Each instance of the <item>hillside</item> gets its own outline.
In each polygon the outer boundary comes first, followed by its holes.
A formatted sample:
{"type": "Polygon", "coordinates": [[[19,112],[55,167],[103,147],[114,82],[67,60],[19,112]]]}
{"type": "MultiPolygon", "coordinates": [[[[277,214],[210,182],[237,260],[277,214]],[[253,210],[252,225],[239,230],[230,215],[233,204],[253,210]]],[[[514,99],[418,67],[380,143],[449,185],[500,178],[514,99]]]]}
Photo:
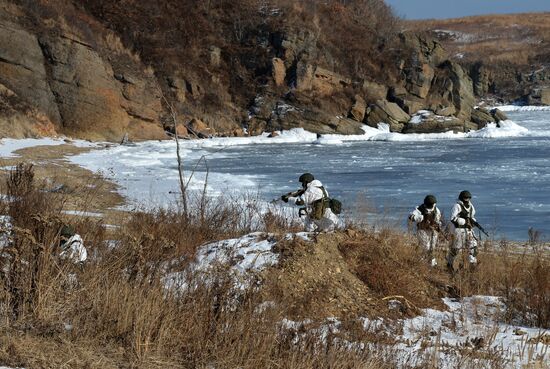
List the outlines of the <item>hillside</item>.
{"type": "MultiPolygon", "coordinates": [[[[260,108],[268,112],[275,110],[278,99],[297,101],[293,104],[318,112],[313,103],[322,106],[322,114],[347,114],[355,88],[351,83],[359,83],[367,76],[374,76],[384,82],[396,74],[396,68],[385,64],[388,43],[396,37],[395,19],[382,0],[354,2],[344,6],[335,1],[320,5],[313,1],[298,4],[281,0],[264,5],[256,1],[221,1],[202,3],[164,0],[159,2],[123,1],[11,1],[1,0],[0,5],[0,81],[3,96],[2,113],[9,122],[2,125],[6,135],[25,136],[31,130],[15,129],[12,121],[33,121],[35,127],[46,126],[50,134],[55,131],[85,138],[119,140],[127,131],[133,139],[166,137],[162,129],[173,124],[173,111],[191,132],[191,136],[206,136],[216,133],[227,135],[243,135],[243,125],[254,133],[266,130],[266,120],[247,122],[251,109],[260,108]],[[263,98],[266,108],[257,106],[263,98]],[[319,94],[319,102],[312,101],[319,94]]],[[[340,129],[343,133],[357,132],[359,125],[349,122],[340,129]]],[[[273,123],[272,129],[297,123],[273,123]]],[[[335,126],[317,129],[337,130],[335,126]]],[[[46,129],[33,129],[37,134],[46,129]]],[[[312,119],[322,121],[326,116],[312,119]]]]}
{"type": "MultiPolygon", "coordinates": [[[[299,127],[318,133],[361,134],[363,123],[375,127],[381,122],[387,123],[394,132],[426,132],[467,131],[506,118],[493,112],[475,110],[476,100],[492,92],[507,101],[517,98],[515,81],[511,89],[501,89],[500,85],[487,82],[485,90],[479,86],[481,71],[468,62],[451,57],[439,43],[420,31],[402,31],[407,27],[382,0],[329,1],[325,2],[276,0],[262,2],[251,0],[201,2],[164,0],[154,3],[129,0],[115,2],[100,0],[0,0],[0,132],[1,136],[20,137],[63,134],[87,139],[118,141],[128,133],[131,140],[168,138],[177,120],[179,135],[186,137],[239,136],[299,127]],[[431,110],[434,114],[414,124],[418,119],[410,119],[420,110],[431,110]]],[[[545,103],[547,98],[539,98],[538,103],[545,103]]]]}
{"type": "MultiPolygon", "coordinates": [[[[411,21],[405,26],[416,31],[425,31],[438,40],[449,53],[451,58],[468,68],[473,79],[477,96],[483,96],[489,93],[504,98],[520,98],[528,95],[535,89],[550,86],[550,13],[527,13],[525,14],[491,15],[439,20],[411,21]]],[[[540,97],[535,93],[524,101],[529,104],[540,102],[540,97]]]]}

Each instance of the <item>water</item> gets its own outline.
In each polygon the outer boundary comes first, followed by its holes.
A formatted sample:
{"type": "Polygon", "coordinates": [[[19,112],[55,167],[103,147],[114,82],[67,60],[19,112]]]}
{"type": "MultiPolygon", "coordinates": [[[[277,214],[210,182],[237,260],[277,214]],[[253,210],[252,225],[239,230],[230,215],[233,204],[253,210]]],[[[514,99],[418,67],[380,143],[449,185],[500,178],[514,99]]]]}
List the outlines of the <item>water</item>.
{"type": "MultiPolygon", "coordinates": [[[[518,128],[516,133],[500,138],[444,138],[440,135],[408,135],[390,134],[393,142],[381,141],[343,141],[330,137],[337,144],[316,144],[309,134],[288,143],[237,145],[246,141],[232,141],[230,146],[218,147],[213,140],[207,144],[183,143],[187,169],[196,164],[201,155],[207,155],[198,167],[191,188],[201,189],[205,179],[205,161],[208,165],[210,193],[256,192],[267,201],[299,187],[297,179],[303,172],[310,172],[323,182],[333,197],[341,199],[350,214],[359,214],[366,205],[379,216],[369,218],[378,219],[381,214],[403,225],[406,214],[428,194],[437,195],[439,207],[447,217],[459,191],[468,190],[473,194],[473,202],[477,210],[477,220],[499,237],[515,240],[526,240],[529,227],[543,232],[543,236],[550,234],[550,111],[508,112],[510,119],[528,129],[527,133],[518,128]]],[[[94,170],[101,169],[124,187],[129,198],[142,202],[161,204],[175,200],[171,192],[178,192],[177,175],[173,142],[149,142],[133,147],[119,147],[107,152],[81,155],[75,161],[94,170]]]]}

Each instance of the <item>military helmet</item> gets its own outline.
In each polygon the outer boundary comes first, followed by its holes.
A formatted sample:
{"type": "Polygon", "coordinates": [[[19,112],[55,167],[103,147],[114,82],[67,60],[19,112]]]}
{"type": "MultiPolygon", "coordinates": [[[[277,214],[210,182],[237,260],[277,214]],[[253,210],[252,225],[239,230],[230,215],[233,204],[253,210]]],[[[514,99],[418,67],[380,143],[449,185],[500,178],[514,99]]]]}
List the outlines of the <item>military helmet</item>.
{"type": "Polygon", "coordinates": [[[424,200],[424,205],[428,206],[426,207],[431,207],[437,203],[437,200],[435,196],[433,195],[427,195],[424,200]]]}
{"type": "Polygon", "coordinates": [[[459,195],[459,200],[463,201],[467,199],[471,199],[472,197],[471,193],[468,191],[461,191],[459,195]]]}
{"type": "Polygon", "coordinates": [[[76,233],[73,227],[69,225],[63,225],[63,226],[61,229],[60,234],[61,236],[69,238],[75,235],[76,233]]]}
{"type": "Polygon", "coordinates": [[[299,182],[303,183],[301,184],[306,184],[311,182],[314,180],[314,176],[310,173],[303,173],[299,178],[299,182]]]}

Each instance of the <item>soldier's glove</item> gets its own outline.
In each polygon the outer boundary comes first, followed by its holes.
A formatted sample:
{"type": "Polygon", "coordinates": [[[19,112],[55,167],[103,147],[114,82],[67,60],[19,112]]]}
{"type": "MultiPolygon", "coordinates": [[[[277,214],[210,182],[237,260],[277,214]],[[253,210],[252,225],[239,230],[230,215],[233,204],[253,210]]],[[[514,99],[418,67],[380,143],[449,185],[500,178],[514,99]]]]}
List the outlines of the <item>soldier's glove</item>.
{"type": "Polygon", "coordinates": [[[300,208],[299,211],[299,217],[307,215],[307,211],[306,208],[300,208]]]}
{"type": "Polygon", "coordinates": [[[286,203],[288,203],[289,199],[288,195],[282,195],[281,198],[281,200],[285,202],[286,203]]]}

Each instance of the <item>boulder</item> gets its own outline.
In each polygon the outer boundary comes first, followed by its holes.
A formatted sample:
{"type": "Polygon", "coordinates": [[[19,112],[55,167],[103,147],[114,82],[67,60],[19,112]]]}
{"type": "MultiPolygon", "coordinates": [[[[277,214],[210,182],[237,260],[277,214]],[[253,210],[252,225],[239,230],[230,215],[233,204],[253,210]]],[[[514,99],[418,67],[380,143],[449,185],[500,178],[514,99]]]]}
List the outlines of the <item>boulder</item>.
{"type": "Polygon", "coordinates": [[[471,121],[477,124],[479,128],[483,128],[484,127],[489,123],[494,123],[495,121],[494,117],[491,114],[487,109],[483,108],[477,108],[473,110],[472,109],[471,117],[471,121]]]}
{"type": "Polygon", "coordinates": [[[407,114],[411,115],[415,113],[420,110],[424,109],[426,104],[425,100],[412,95],[404,94],[396,95],[399,90],[393,89],[390,92],[391,100],[398,104],[407,114]]]}
{"type": "Polygon", "coordinates": [[[447,106],[443,107],[439,107],[435,110],[435,114],[446,117],[449,116],[453,116],[456,112],[456,108],[453,106],[447,106]]]}
{"type": "Polygon", "coordinates": [[[361,134],[365,132],[360,128],[364,125],[354,120],[335,116],[321,110],[313,109],[300,109],[296,108],[291,110],[287,110],[284,114],[274,114],[272,118],[269,122],[269,130],[288,130],[294,128],[302,128],[311,132],[323,134],[361,134]]]}
{"type": "Polygon", "coordinates": [[[414,116],[405,126],[403,133],[439,133],[451,131],[456,132],[466,132],[472,130],[478,129],[477,124],[472,122],[466,122],[455,117],[446,117],[435,114],[429,111],[422,111],[421,113],[414,116]]]}
{"type": "Polygon", "coordinates": [[[248,126],[248,131],[249,135],[255,136],[261,134],[267,130],[267,121],[265,120],[253,117],[247,122],[248,126]]]}
{"type": "Polygon", "coordinates": [[[241,128],[237,128],[239,129],[234,129],[232,132],[232,136],[235,137],[244,137],[245,135],[245,133],[243,129],[241,128]]]}
{"type": "MultiPolygon", "coordinates": [[[[178,123],[177,126],[177,131],[178,137],[187,137],[189,136],[189,132],[187,128],[184,124],[180,123],[178,123]]],[[[174,132],[173,132],[174,134],[176,133],[174,132]]]]}
{"type": "Polygon", "coordinates": [[[509,119],[507,115],[503,112],[497,108],[493,108],[490,112],[492,116],[497,123],[501,121],[504,121],[509,119]]]}
{"type": "Polygon", "coordinates": [[[366,123],[370,126],[377,127],[379,123],[389,123],[391,132],[401,132],[405,124],[410,120],[410,116],[397,105],[386,100],[379,100],[374,104],[370,105],[367,111],[366,123]]]}
{"type": "Polygon", "coordinates": [[[315,67],[309,64],[299,62],[296,69],[297,77],[297,84],[296,88],[298,92],[304,92],[309,91],[314,93],[319,96],[328,96],[334,94],[332,93],[343,91],[344,87],[348,86],[352,83],[350,80],[336,73],[321,67],[315,67]]]}
{"type": "Polygon", "coordinates": [[[475,99],[473,91],[473,84],[471,79],[464,71],[461,66],[456,63],[450,61],[446,61],[440,65],[437,69],[429,96],[427,97],[428,105],[431,110],[436,110],[441,107],[454,106],[456,110],[456,117],[464,121],[469,121],[472,110],[475,104],[475,99]]]}
{"type": "Polygon", "coordinates": [[[286,68],[283,60],[279,58],[273,58],[272,61],[272,76],[274,80],[276,86],[282,86],[285,84],[286,72],[286,68]]]}
{"type": "Polygon", "coordinates": [[[213,135],[219,133],[223,133],[226,135],[230,135],[235,129],[239,129],[241,126],[241,119],[238,118],[237,115],[232,106],[228,105],[223,107],[223,111],[219,111],[211,113],[203,113],[201,117],[204,123],[205,123],[209,130],[208,132],[213,135]]]}
{"type": "Polygon", "coordinates": [[[370,100],[374,101],[387,98],[388,90],[387,86],[375,82],[369,81],[364,81],[362,85],[362,89],[365,94],[370,100]]]}
{"type": "Polygon", "coordinates": [[[366,111],[366,103],[364,99],[360,96],[356,94],[354,103],[351,108],[348,117],[355,120],[355,121],[362,122],[364,118],[366,111]]]}
{"type": "Polygon", "coordinates": [[[329,126],[335,129],[336,134],[349,135],[359,135],[364,133],[362,128],[364,124],[355,120],[346,118],[338,118],[332,121],[329,126]]]}
{"type": "Polygon", "coordinates": [[[193,118],[188,124],[187,126],[193,131],[197,132],[204,131],[208,130],[208,126],[201,120],[196,118],[193,118]]]}

